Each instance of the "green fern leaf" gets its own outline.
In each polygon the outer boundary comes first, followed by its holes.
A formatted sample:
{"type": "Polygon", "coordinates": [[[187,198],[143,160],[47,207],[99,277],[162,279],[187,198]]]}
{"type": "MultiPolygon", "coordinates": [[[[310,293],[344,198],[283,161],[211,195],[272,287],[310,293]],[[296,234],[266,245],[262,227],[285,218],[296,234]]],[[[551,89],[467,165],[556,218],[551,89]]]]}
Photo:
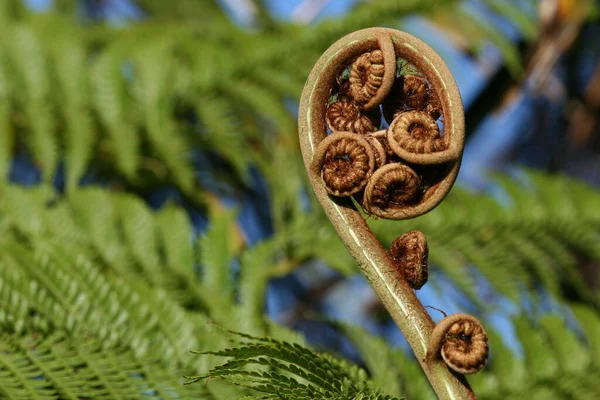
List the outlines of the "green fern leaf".
{"type": "Polygon", "coordinates": [[[367,389],[368,385],[362,380],[366,378],[366,372],[356,373],[356,367],[330,357],[317,354],[299,345],[284,342],[269,338],[258,338],[243,334],[236,334],[242,338],[242,346],[218,351],[199,352],[203,355],[212,355],[231,358],[227,363],[214,367],[203,375],[188,377],[188,384],[210,377],[219,377],[227,379],[233,383],[256,391],[275,395],[281,398],[298,399],[324,398],[331,399],[379,398],[395,399],[394,397],[382,396],[367,389]],[[246,369],[250,364],[268,368],[269,369],[246,369]]]}
{"type": "Polygon", "coordinates": [[[584,305],[573,305],[572,309],[582,328],[589,343],[590,350],[589,354],[592,361],[596,365],[600,364],[600,318],[594,310],[584,305]]]}
{"type": "Polygon", "coordinates": [[[233,292],[233,282],[231,268],[231,264],[234,255],[230,235],[233,221],[235,217],[235,212],[221,212],[213,211],[211,218],[211,225],[205,235],[200,239],[199,246],[199,260],[202,267],[203,275],[202,283],[203,289],[210,293],[211,303],[211,310],[216,310],[221,307],[226,308],[231,304],[231,296],[233,292]]]}
{"type": "Polygon", "coordinates": [[[125,73],[129,72],[126,68],[130,66],[123,54],[127,51],[127,46],[118,44],[104,51],[93,64],[91,75],[91,79],[93,91],[92,101],[111,140],[110,147],[115,155],[117,165],[127,178],[133,180],[141,162],[139,137],[130,116],[132,107],[128,94],[125,73]]]}
{"type": "Polygon", "coordinates": [[[12,111],[11,100],[11,93],[12,87],[9,76],[9,71],[6,59],[7,55],[3,47],[0,47],[0,182],[6,182],[9,173],[15,141],[15,136],[11,122],[11,115],[12,111]]]}
{"type": "Polygon", "coordinates": [[[170,77],[176,74],[169,52],[169,43],[164,40],[159,41],[146,46],[137,52],[135,68],[136,73],[135,86],[136,97],[141,107],[141,113],[144,121],[145,131],[149,140],[156,152],[163,160],[173,174],[175,182],[186,192],[190,192],[194,185],[194,173],[188,160],[189,156],[188,146],[184,137],[177,130],[176,124],[172,117],[174,102],[173,94],[169,89],[170,77]]]}
{"type": "Polygon", "coordinates": [[[81,42],[75,39],[72,33],[67,31],[57,34],[52,44],[52,60],[55,66],[59,84],[61,102],[64,106],[62,108],[67,128],[65,135],[65,159],[67,179],[66,184],[68,190],[73,190],[86,171],[88,165],[93,156],[93,150],[96,140],[96,134],[89,111],[89,84],[87,72],[87,57],[86,50],[81,42]]]}

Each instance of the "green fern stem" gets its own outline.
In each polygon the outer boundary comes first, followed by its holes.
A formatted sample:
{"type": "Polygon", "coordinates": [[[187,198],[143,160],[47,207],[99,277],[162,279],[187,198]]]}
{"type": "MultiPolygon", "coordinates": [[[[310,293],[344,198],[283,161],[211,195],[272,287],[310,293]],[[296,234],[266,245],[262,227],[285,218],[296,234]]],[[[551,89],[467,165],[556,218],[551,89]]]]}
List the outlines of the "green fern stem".
{"type": "MultiPolygon", "coordinates": [[[[382,50],[393,42],[395,46],[403,46],[420,59],[421,65],[436,76],[439,93],[444,96],[448,106],[445,122],[461,138],[464,131],[464,117],[459,92],[451,74],[440,57],[427,45],[410,35],[392,29],[370,28],[349,34],[332,45],[317,62],[306,83],[301,98],[299,117],[299,137],[305,165],[315,193],[324,210],[349,252],[354,258],[407,340],[439,399],[475,399],[474,394],[463,376],[451,372],[440,357],[427,357],[429,342],[434,327],[434,323],[406,281],[399,276],[389,255],[372,233],[361,214],[351,202],[334,201],[328,194],[320,174],[310,167],[318,143],[327,136],[324,121],[330,91],[340,70],[362,53],[380,46],[382,50]]],[[[421,215],[434,207],[443,199],[443,195],[437,199],[408,217],[421,215]]],[[[453,183],[458,171],[459,161],[450,173],[449,186],[453,183]]]]}

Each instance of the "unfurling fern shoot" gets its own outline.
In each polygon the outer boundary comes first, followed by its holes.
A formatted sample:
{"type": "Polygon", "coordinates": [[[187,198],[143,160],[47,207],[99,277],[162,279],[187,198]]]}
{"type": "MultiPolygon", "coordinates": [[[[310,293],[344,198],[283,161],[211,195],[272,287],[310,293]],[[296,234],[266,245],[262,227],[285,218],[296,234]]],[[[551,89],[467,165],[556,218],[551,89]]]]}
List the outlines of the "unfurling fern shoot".
{"type": "Polygon", "coordinates": [[[463,314],[455,314],[446,317],[436,326],[430,338],[430,342],[428,352],[428,358],[433,359],[441,356],[451,369],[463,374],[471,374],[476,372],[483,368],[487,362],[489,350],[488,337],[483,327],[479,321],[471,315],[463,314]]]}
{"type": "Polygon", "coordinates": [[[475,397],[461,373],[472,373],[484,366],[487,359],[487,337],[483,328],[473,317],[459,314],[463,319],[443,320],[438,329],[413,292],[427,283],[428,246],[424,233],[413,231],[399,237],[387,252],[372,234],[361,213],[396,220],[418,217],[436,207],[449,192],[457,176],[464,145],[464,116],[461,99],[455,81],[441,58],[428,46],[416,38],[401,31],[382,28],[371,28],[349,34],[331,46],[318,60],[309,77],[302,95],[299,117],[299,134],[304,161],[315,193],[327,215],[349,251],[354,257],[411,346],[438,397],[442,399],[458,399],[475,397]]]}

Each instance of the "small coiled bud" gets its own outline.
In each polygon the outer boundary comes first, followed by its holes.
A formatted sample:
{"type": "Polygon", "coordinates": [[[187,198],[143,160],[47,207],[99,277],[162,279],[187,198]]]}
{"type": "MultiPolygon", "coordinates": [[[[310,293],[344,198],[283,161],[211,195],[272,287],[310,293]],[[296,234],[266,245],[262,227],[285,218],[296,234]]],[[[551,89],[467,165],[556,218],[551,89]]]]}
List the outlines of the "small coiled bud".
{"type": "Polygon", "coordinates": [[[395,265],[399,270],[411,288],[418,290],[427,282],[428,276],[428,247],[426,237],[422,232],[414,230],[406,233],[395,240],[391,245],[389,253],[395,265]]]}
{"type": "Polygon", "coordinates": [[[420,111],[409,111],[400,114],[394,119],[388,130],[388,139],[390,146],[399,157],[415,162],[414,159],[407,157],[407,153],[413,154],[428,154],[444,150],[446,146],[439,133],[439,129],[435,120],[425,113],[420,111]]]}
{"type": "Polygon", "coordinates": [[[347,132],[336,132],[320,142],[315,152],[311,168],[313,172],[321,175],[326,188],[327,192],[334,196],[343,197],[351,196],[361,191],[366,185],[368,180],[372,174],[375,166],[375,157],[371,145],[358,134],[347,132]]]}
{"type": "Polygon", "coordinates": [[[440,101],[438,97],[432,89],[428,91],[429,95],[429,98],[425,105],[421,110],[425,112],[435,120],[437,120],[442,114],[442,106],[440,101]]]}
{"type": "Polygon", "coordinates": [[[426,79],[417,75],[405,75],[403,85],[405,106],[410,110],[417,110],[426,112],[429,115],[435,120],[439,118],[441,114],[441,104],[438,97],[433,89],[429,85],[426,79]]]}
{"type": "Polygon", "coordinates": [[[403,75],[403,84],[404,100],[407,107],[411,109],[420,109],[428,100],[427,92],[429,91],[429,85],[426,79],[418,75],[411,74],[411,75],[403,75]]]}
{"type": "Polygon", "coordinates": [[[368,103],[377,93],[382,86],[385,72],[383,52],[379,49],[363,54],[356,59],[352,65],[350,72],[349,83],[350,81],[349,92],[350,96],[359,104],[363,106],[368,103]]]}
{"type": "Polygon", "coordinates": [[[369,143],[373,147],[376,164],[376,169],[381,167],[386,164],[387,160],[387,153],[385,148],[380,139],[381,136],[385,138],[386,130],[377,132],[365,135],[364,137],[369,143]]]}
{"type": "Polygon", "coordinates": [[[413,204],[420,193],[420,187],[421,181],[418,175],[409,167],[400,163],[392,163],[379,168],[372,176],[365,190],[365,195],[363,201],[363,207],[372,214],[382,218],[393,219],[400,219],[405,218],[405,212],[406,208],[413,204]]]}
{"type": "Polygon", "coordinates": [[[397,157],[393,150],[389,144],[387,136],[387,130],[381,130],[376,132],[370,133],[365,136],[368,140],[372,139],[376,139],[382,146],[384,150],[388,161],[393,158],[397,157]]]}
{"type": "Polygon", "coordinates": [[[396,118],[400,113],[412,110],[423,111],[436,120],[441,116],[441,104],[439,99],[434,90],[430,86],[426,79],[418,75],[409,74],[399,77],[394,84],[391,91],[383,105],[384,115],[387,121],[389,122],[396,118]]]}
{"type": "Polygon", "coordinates": [[[333,131],[343,131],[364,134],[377,131],[380,121],[372,113],[363,113],[354,102],[346,98],[342,98],[328,105],[326,116],[326,121],[329,128],[333,131]]]}
{"type": "Polygon", "coordinates": [[[476,372],[483,368],[487,363],[489,352],[488,336],[480,322],[473,316],[466,314],[454,314],[446,317],[436,325],[430,338],[427,354],[428,359],[432,360],[441,356],[448,366],[453,370],[462,374],[471,374],[476,372]]]}

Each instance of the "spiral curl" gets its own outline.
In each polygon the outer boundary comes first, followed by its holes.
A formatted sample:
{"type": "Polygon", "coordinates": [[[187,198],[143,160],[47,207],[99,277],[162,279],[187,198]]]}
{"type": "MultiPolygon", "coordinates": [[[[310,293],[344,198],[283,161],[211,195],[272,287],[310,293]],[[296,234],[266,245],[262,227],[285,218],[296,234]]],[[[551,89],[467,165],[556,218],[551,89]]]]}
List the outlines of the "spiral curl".
{"type": "Polygon", "coordinates": [[[407,109],[424,111],[435,120],[441,116],[441,104],[434,90],[431,89],[426,79],[417,75],[405,75],[403,82],[404,99],[407,109]]]}
{"type": "Polygon", "coordinates": [[[404,217],[404,210],[415,202],[420,192],[420,187],[421,181],[418,175],[409,167],[400,163],[392,163],[386,165],[375,172],[370,179],[365,190],[365,195],[363,201],[363,207],[372,214],[383,218],[392,219],[400,219],[404,217]]]}
{"type": "Polygon", "coordinates": [[[366,139],[371,141],[373,139],[377,140],[382,146],[385,152],[387,161],[391,161],[392,159],[397,157],[393,150],[389,144],[387,137],[387,130],[381,130],[379,131],[370,133],[364,136],[366,139]]]}
{"type": "Polygon", "coordinates": [[[385,72],[383,52],[379,49],[363,54],[356,59],[352,65],[350,72],[349,83],[349,94],[357,103],[363,106],[369,102],[378,92],[382,85],[385,72]]]}
{"type": "Polygon", "coordinates": [[[451,315],[446,317],[435,326],[429,341],[427,356],[430,360],[435,359],[441,356],[447,365],[453,370],[462,374],[472,374],[482,369],[487,363],[489,352],[488,336],[480,322],[474,317],[470,315],[460,313],[451,315]]]}
{"type": "Polygon", "coordinates": [[[389,253],[399,271],[410,287],[416,290],[420,289],[427,281],[428,277],[428,255],[429,251],[427,241],[425,236],[421,231],[414,230],[404,234],[395,240],[391,245],[389,253]]]}
{"type": "Polygon", "coordinates": [[[329,194],[340,197],[346,197],[360,192],[366,185],[368,180],[372,174],[375,166],[375,157],[371,145],[361,136],[348,132],[336,132],[320,142],[316,150],[311,168],[320,174],[329,194]]]}
{"type": "Polygon", "coordinates": [[[381,131],[370,134],[363,136],[372,147],[374,152],[376,169],[385,165],[387,161],[387,152],[381,140],[376,136],[378,133],[384,137],[385,137],[387,131],[381,131]]]}
{"type": "Polygon", "coordinates": [[[389,122],[396,118],[402,112],[414,110],[425,112],[436,121],[441,115],[441,103],[435,92],[430,86],[426,79],[418,75],[409,74],[411,75],[404,75],[397,79],[392,88],[383,105],[384,115],[387,121],[389,122]]]}
{"type": "Polygon", "coordinates": [[[366,114],[361,111],[355,103],[348,99],[343,98],[330,104],[327,109],[326,116],[326,121],[329,128],[333,131],[344,131],[364,134],[377,131],[380,122],[377,117],[370,113],[366,114]]]}
{"type": "Polygon", "coordinates": [[[399,114],[393,121],[388,130],[388,139],[390,146],[398,156],[405,158],[405,152],[416,154],[428,154],[444,150],[446,148],[446,144],[439,134],[439,129],[435,120],[425,113],[420,111],[410,111],[399,114]]]}
{"type": "Polygon", "coordinates": [[[440,100],[431,88],[428,92],[428,96],[429,98],[425,105],[421,110],[425,112],[435,120],[437,120],[442,114],[441,110],[442,108],[440,100]]]}

